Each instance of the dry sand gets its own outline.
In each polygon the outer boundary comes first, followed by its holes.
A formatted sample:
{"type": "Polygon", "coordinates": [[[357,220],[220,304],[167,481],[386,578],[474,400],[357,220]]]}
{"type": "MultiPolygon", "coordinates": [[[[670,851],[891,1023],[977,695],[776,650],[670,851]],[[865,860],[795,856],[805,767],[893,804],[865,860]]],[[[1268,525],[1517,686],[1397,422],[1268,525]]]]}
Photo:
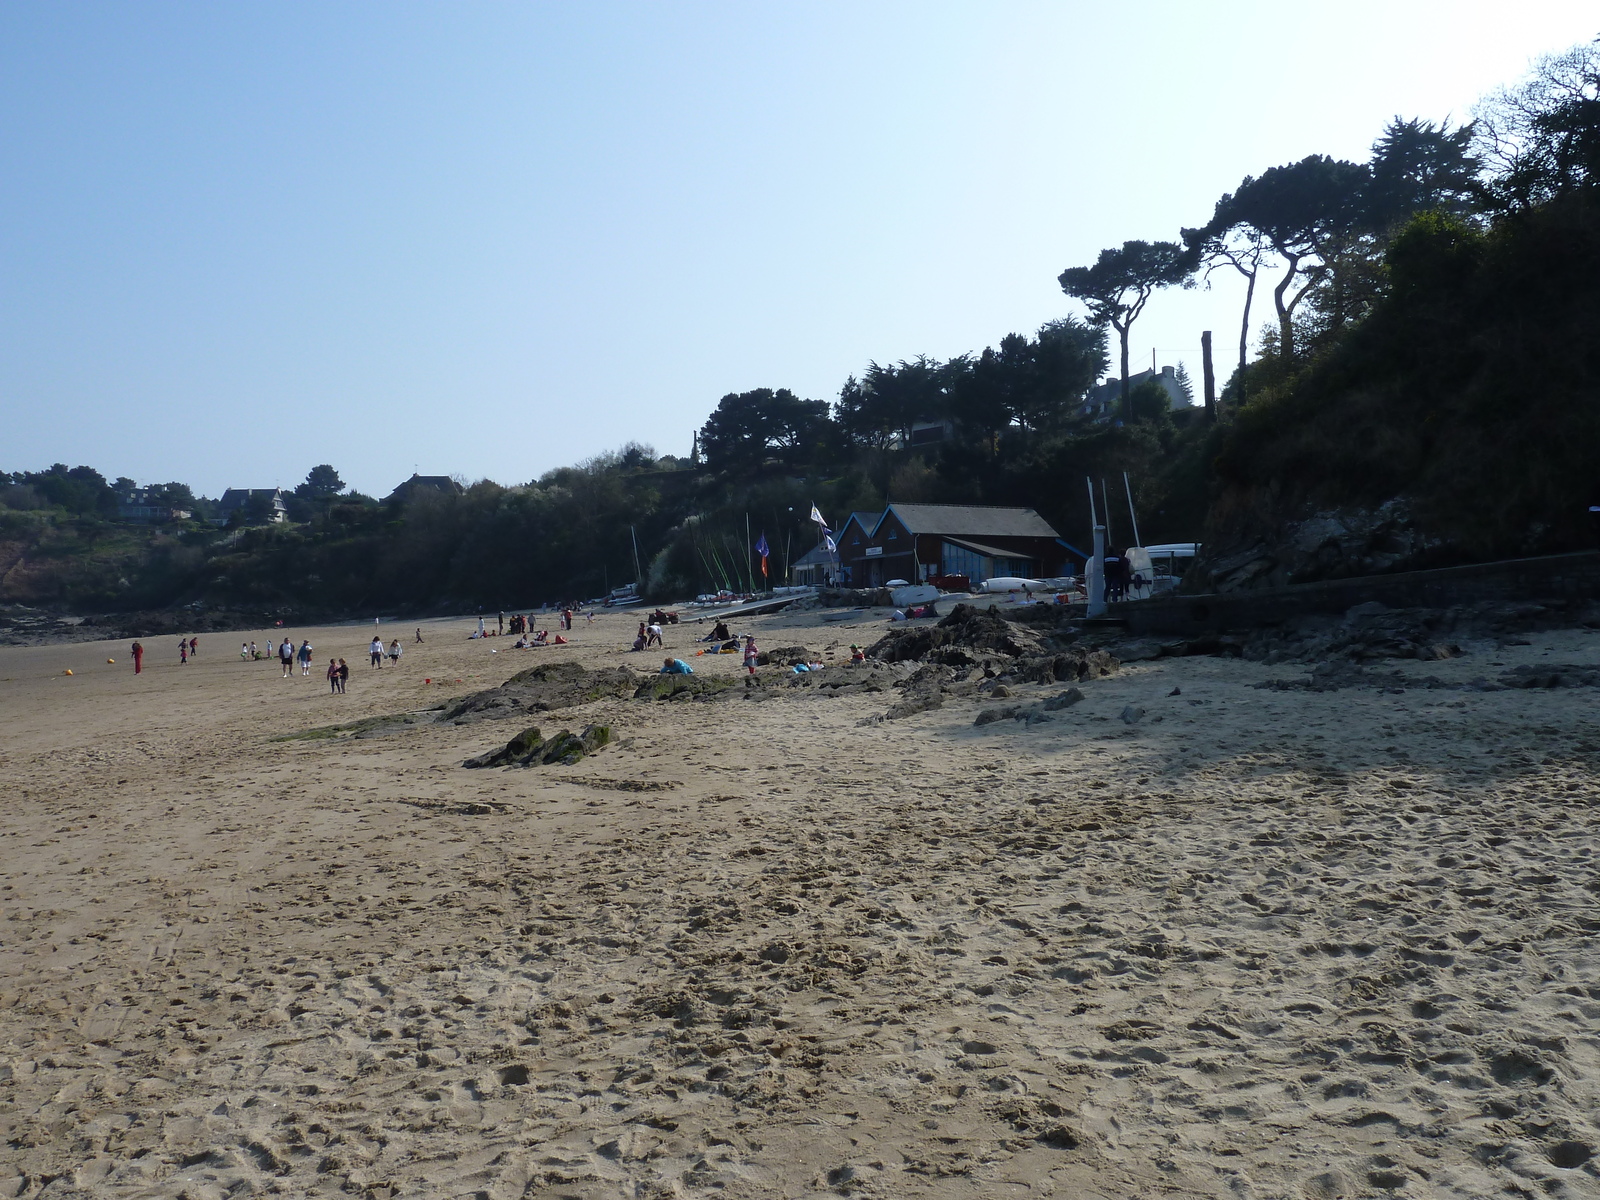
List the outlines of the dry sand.
{"type": "MultiPolygon", "coordinates": [[[[273,740],[314,726],[425,707],[561,653],[595,666],[650,661],[612,648],[631,637],[634,618],[611,616],[579,629],[570,651],[516,652],[464,639],[472,622],[427,622],[399,670],[369,670],[364,626],[308,630],[321,663],[308,680],[236,658],[239,635],[209,635],[188,667],[161,638],[136,679],[120,642],[0,650],[0,1197],[324,1195],[447,1197],[859,1196],[1580,1197],[1600,1195],[1600,972],[1593,690],[1276,693],[1248,685],[1301,670],[1201,657],[1131,665],[1046,724],[972,726],[976,701],[874,725],[894,695],[825,698],[814,691],[705,703],[600,702],[541,722],[547,732],[608,720],[623,741],[576,766],[468,772],[460,761],[509,738],[522,722],[419,728],[372,740],[273,740]],[[332,653],[352,661],[350,694],[330,697],[320,669],[332,653]]],[[[1407,670],[1463,680],[1522,662],[1600,662],[1595,633],[1557,633],[1407,670]]],[[[871,640],[883,625],[827,625],[814,615],[753,621],[765,645],[871,640]]]]}

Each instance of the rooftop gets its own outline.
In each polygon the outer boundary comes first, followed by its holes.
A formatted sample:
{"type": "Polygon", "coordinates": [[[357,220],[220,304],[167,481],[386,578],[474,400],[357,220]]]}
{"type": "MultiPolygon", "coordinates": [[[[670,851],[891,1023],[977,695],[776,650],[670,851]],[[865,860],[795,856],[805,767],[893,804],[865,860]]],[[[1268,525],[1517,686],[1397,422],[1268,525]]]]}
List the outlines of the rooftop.
{"type": "Polygon", "coordinates": [[[999,537],[1058,538],[1058,534],[1034,509],[990,506],[891,503],[886,511],[892,511],[911,533],[975,538],[999,537]]]}

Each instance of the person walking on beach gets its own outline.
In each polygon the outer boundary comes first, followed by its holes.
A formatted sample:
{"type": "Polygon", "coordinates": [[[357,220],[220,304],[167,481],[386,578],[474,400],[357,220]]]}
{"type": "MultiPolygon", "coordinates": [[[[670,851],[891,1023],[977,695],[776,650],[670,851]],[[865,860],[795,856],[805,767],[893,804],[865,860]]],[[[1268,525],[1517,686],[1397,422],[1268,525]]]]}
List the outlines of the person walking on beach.
{"type": "Polygon", "coordinates": [[[743,663],[750,676],[756,673],[758,654],[755,640],[753,635],[746,635],[743,651],[743,663]]]}
{"type": "Polygon", "coordinates": [[[571,632],[573,612],[570,607],[565,607],[562,612],[562,623],[564,630],[571,632]]]}
{"type": "Polygon", "coordinates": [[[337,694],[340,690],[339,681],[338,664],[336,659],[331,659],[326,672],[326,677],[330,684],[330,694],[337,694]]]}
{"type": "Polygon", "coordinates": [[[397,668],[403,652],[401,644],[398,638],[393,639],[388,649],[388,656],[392,666],[397,668]]]}
{"type": "Polygon", "coordinates": [[[136,675],[142,672],[142,661],[144,649],[141,643],[135,641],[131,647],[131,654],[133,659],[134,669],[136,675]]]}
{"type": "Polygon", "coordinates": [[[189,648],[191,656],[197,656],[198,650],[198,637],[191,637],[189,640],[189,648]]]}
{"type": "Polygon", "coordinates": [[[241,645],[241,661],[248,661],[250,657],[250,648],[248,643],[242,642],[241,645]]]}
{"type": "Polygon", "coordinates": [[[278,649],[278,654],[282,668],[282,677],[287,678],[291,675],[294,659],[294,647],[292,641],[286,637],[278,649]]]}
{"type": "Polygon", "coordinates": [[[498,635],[503,636],[505,631],[505,615],[503,611],[498,611],[498,635]]]}
{"type": "Polygon", "coordinates": [[[179,646],[180,654],[180,664],[186,664],[188,660],[188,643],[186,639],[180,638],[179,646]]]}
{"type": "Polygon", "coordinates": [[[259,659],[260,656],[256,642],[252,640],[248,645],[249,660],[253,661],[259,659]]]}
{"type": "Polygon", "coordinates": [[[345,659],[341,658],[338,661],[338,689],[340,694],[344,694],[346,690],[346,685],[350,674],[350,670],[345,659]]]}
{"type": "Polygon", "coordinates": [[[301,677],[308,677],[312,656],[313,648],[307,639],[301,643],[298,654],[301,667],[301,677]]]}
{"type": "Polygon", "coordinates": [[[422,644],[424,640],[421,633],[420,627],[417,627],[415,631],[415,642],[418,644],[422,644]]]}
{"type": "Polygon", "coordinates": [[[384,653],[382,640],[375,636],[369,646],[371,666],[381,670],[384,653]]]}

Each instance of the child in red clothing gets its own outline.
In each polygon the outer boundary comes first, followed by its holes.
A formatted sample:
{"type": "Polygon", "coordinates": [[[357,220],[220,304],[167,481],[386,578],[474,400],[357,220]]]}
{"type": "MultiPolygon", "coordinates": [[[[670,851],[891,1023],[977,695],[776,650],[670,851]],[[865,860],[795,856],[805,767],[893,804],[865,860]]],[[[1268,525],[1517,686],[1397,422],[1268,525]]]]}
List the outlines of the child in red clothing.
{"type": "Polygon", "coordinates": [[[743,663],[749,674],[754,675],[756,671],[758,656],[758,652],[753,635],[746,635],[743,651],[743,663]]]}

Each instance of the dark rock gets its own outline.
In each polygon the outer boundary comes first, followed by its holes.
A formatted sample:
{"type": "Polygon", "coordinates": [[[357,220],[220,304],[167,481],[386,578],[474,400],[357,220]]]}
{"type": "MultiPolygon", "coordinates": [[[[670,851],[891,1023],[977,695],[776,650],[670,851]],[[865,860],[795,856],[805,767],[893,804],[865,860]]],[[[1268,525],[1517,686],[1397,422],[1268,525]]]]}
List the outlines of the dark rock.
{"type": "Polygon", "coordinates": [[[1145,715],[1145,708],[1130,705],[1124,707],[1119,718],[1125,723],[1131,725],[1138,723],[1145,715]]]}
{"type": "Polygon", "coordinates": [[[544,741],[539,729],[531,726],[517,735],[502,747],[467,760],[463,763],[464,767],[475,769],[500,766],[522,759],[540,750],[544,741]]]}
{"type": "Polygon", "coordinates": [[[1022,629],[1005,619],[993,604],[983,611],[970,604],[957,604],[950,613],[934,625],[891,631],[867,651],[870,656],[888,662],[914,660],[925,661],[933,651],[951,647],[967,651],[982,650],[1017,657],[1036,652],[1040,644],[1039,635],[1030,630],[1022,629]]]}
{"type": "Polygon", "coordinates": [[[639,687],[639,677],[626,667],[591,670],[569,660],[542,664],[517,674],[500,686],[464,696],[444,709],[440,717],[442,721],[464,724],[487,719],[497,719],[576,706],[601,699],[629,696],[639,687]]]}
{"type": "Polygon", "coordinates": [[[1121,662],[1106,650],[1084,645],[1075,645],[1054,654],[1033,658],[1023,664],[1021,673],[1027,681],[1040,683],[1061,682],[1079,682],[1108,676],[1117,670],[1121,662]]]}
{"type": "Polygon", "coordinates": [[[788,666],[820,660],[818,653],[805,646],[788,646],[758,653],[757,664],[761,666],[788,666]]]}
{"type": "Polygon", "coordinates": [[[1045,699],[1041,706],[1044,711],[1058,711],[1072,706],[1083,700],[1085,694],[1079,689],[1074,687],[1045,699]]]}
{"type": "Polygon", "coordinates": [[[1161,644],[1151,639],[1138,639],[1114,643],[1108,648],[1121,662],[1146,661],[1161,657],[1164,651],[1161,644]]]}
{"type": "Polygon", "coordinates": [[[1002,720],[1014,718],[1021,707],[1013,705],[1001,708],[993,708],[981,710],[974,721],[974,726],[984,726],[1002,720]]]}
{"type": "Polygon", "coordinates": [[[525,730],[500,749],[466,760],[463,765],[470,769],[511,765],[533,766],[554,763],[574,763],[608,745],[612,740],[610,726],[591,724],[578,734],[563,730],[547,741],[536,727],[525,730]]]}
{"type": "Polygon", "coordinates": [[[1548,688],[1600,687],[1600,669],[1592,665],[1570,664],[1539,664],[1517,667],[1500,675],[1500,683],[1508,688],[1548,688]]]}
{"type": "Polygon", "coordinates": [[[714,698],[735,688],[741,687],[741,676],[729,675],[655,675],[647,677],[633,689],[633,698],[639,700],[700,700],[714,698]]]}
{"type": "Polygon", "coordinates": [[[931,691],[909,696],[901,702],[890,707],[884,715],[886,719],[898,719],[942,707],[945,695],[938,691],[931,691]]]}

